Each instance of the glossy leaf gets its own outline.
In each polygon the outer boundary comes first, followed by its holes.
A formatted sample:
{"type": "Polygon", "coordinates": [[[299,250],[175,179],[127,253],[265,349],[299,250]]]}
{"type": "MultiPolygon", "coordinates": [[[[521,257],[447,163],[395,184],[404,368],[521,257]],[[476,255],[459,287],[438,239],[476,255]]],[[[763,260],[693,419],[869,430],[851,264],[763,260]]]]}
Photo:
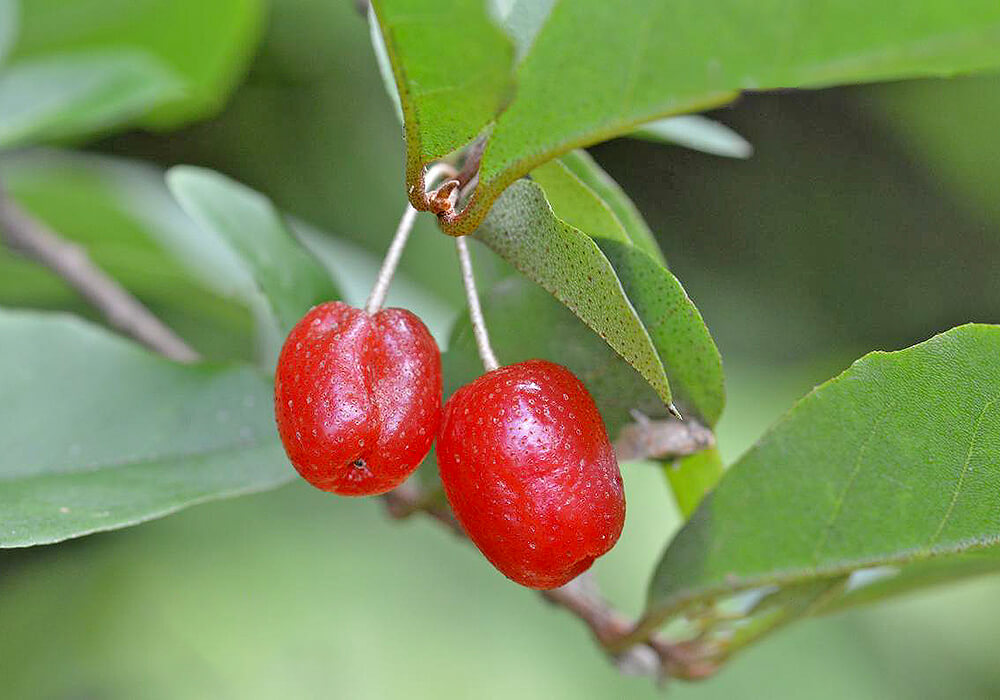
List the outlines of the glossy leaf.
{"type": "Polygon", "coordinates": [[[374,0],[372,4],[391,63],[402,107],[407,145],[407,177],[414,193],[423,194],[422,165],[444,156],[471,142],[501,109],[510,88],[512,48],[508,39],[489,17],[483,0],[445,0],[429,3],[422,0],[374,0]]]}
{"type": "Polygon", "coordinates": [[[633,245],[624,228],[609,207],[558,159],[534,170],[531,177],[543,187],[547,200],[556,216],[594,239],[613,266],[625,292],[653,342],[674,391],[688,410],[692,411],[710,426],[717,422],[724,406],[725,390],[720,355],[698,311],[674,276],[646,253],[633,245]]]}
{"type": "Polygon", "coordinates": [[[554,215],[540,186],[524,179],[511,186],[477,232],[476,237],[525,275],[547,290],[572,311],[624,358],[650,383],[665,404],[670,404],[672,398],[666,374],[648,333],[628,299],[612,266],[593,240],[554,215]]]}
{"type": "Polygon", "coordinates": [[[750,588],[836,578],[872,566],[903,566],[915,562],[940,561],[945,570],[952,555],[989,551],[1000,543],[1000,341],[1000,326],[966,325],[902,351],[867,355],[838,377],[821,386],[804,398],[730,469],[670,545],[659,564],[650,587],[645,627],[652,627],[698,601],[750,588]]]}
{"type": "Polygon", "coordinates": [[[11,547],[49,543],[94,532],[128,526],[206,500],[275,487],[294,475],[284,458],[273,427],[270,380],[247,366],[184,366],[165,360],[105,331],[68,316],[1,311],[0,320],[0,392],[4,396],[0,416],[0,546],[11,547]]]}
{"type": "Polygon", "coordinates": [[[995,41],[1000,27],[1000,6],[992,0],[963,0],[954,4],[925,0],[901,4],[870,4],[856,0],[798,4],[736,0],[718,3],[635,0],[615,3],[577,0],[556,3],[516,71],[517,94],[497,119],[482,159],[478,191],[463,215],[445,224],[453,235],[474,230],[505,187],[548,160],[571,149],[629,133],[642,124],[663,117],[704,109],[731,100],[741,90],[807,87],[956,73],[1000,67],[995,41]]]}
{"type": "Polygon", "coordinates": [[[282,338],[312,305],[338,297],[338,293],[324,268],[293,237],[278,211],[266,197],[216,172],[187,166],[177,166],[167,173],[168,185],[182,207],[194,220],[227,242],[244,263],[258,286],[272,314],[282,338]]]}
{"type": "Polygon", "coordinates": [[[178,97],[183,91],[183,83],[166,65],[147,54],[133,51],[108,52],[59,55],[16,63],[0,70],[0,148],[102,132],[112,126],[129,122],[156,106],[178,97]]]}
{"type": "Polygon", "coordinates": [[[752,145],[737,133],[725,125],[698,115],[685,115],[659,120],[645,125],[628,135],[635,138],[678,145],[706,153],[721,156],[741,159],[750,157],[753,152],[752,145]]]}
{"type": "Polygon", "coordinates": [[[163,129],[219,110],[247,67],[263,25],[265,2],[261,0],[147,0],[121,3],[104,0],[31,0],[22,3],[21,32],[11,60],[12,65],[57,56],[83,56],[95,52],[144,53],[145,59],[163,66],[180,81],[183,91],[141,118],[143,124],[163,129]]]}

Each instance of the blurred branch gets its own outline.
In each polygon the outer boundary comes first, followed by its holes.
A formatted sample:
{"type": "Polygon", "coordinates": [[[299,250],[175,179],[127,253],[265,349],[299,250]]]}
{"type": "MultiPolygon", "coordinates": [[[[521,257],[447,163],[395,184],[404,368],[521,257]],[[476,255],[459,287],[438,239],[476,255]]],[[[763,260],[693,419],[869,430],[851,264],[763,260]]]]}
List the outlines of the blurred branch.
{"type": "Polygon", "coordinates": [[[675,459],[692,455],[710,448],[716,444],[713,432],[692,418],[682,421],[673,418],[661,420],[653,420],[636,411],[632,411],[636,422],[622,428],[614,444],[616,456],[619,461],[647,459],[675,459]]]}
{"type": "MultiPolygon", "coordinates": [[[[705,656],[697,645],[687,642],[672,644],[653,635],[631,642],[636,636],[636,623],[612,606],[601,594],[588,572],[561,587],[539,592],[545,600],[568,611],[580,619],[588,628],[596,641],[622,672],[632,675],[650,675],[662,681],[670,677],[684,678],[690,680],[704,678],[714,672],[715,666],[705,660],[705,656]]],[[[425,493],[411,480],[382,497],[390,516],[401,519],[422,511],[447,527],[455,534],[464,538],[464,532],[447,505],[433,495],[425,493]]]]}
{"type": "Polygon", "coordinates": [[[0,234],[11,248],[51,269],[71,286],[88,302],[100,311],[111,326],[165,356],[180,362],[192,362],[198,359],[198,354],[123,287],[94,264],[82,248],[64,239],[25,211],[0,186],[0,234]]]}

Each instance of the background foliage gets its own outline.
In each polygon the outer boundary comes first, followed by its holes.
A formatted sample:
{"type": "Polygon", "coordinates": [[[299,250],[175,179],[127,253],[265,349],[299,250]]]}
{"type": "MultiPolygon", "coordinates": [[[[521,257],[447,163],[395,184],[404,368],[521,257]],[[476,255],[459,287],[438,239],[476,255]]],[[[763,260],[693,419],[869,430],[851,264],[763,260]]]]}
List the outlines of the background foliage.
{"type": "MultiPolygon", "coordinates": [[[[205,506],[164,522],[42,550],[0,554],[0,624],[10,630],[0,666],[16,693],[130,695],[153,680],[164,695],[264,696],[293,689],[303,695],[335,689],[354,696],[469,694],[484,697],[653,693],[645,681],[621,681],[570,619],[511,588],[467,550],[425,523],[393,528],[369,504],[336,502],[296,484],[274,495],[205,506]],[[412,588],[399,592],[399,569],[411,572],[412,588]]],[[[714,115],[748,137],[757,154],[750,162],[726,161],[644,141],[618,140],[592,151],[638,202],[679,277],[706,317],[726,358],[730,403],[718,431],[727,462],[735,459],[793,400],[870,348],[900,348],[967,320],[995,320],[998,211],[993,197],[999,141],[982,119],[1000,95],[995,77],[753,97],[714,115]]],[[[94,257],[211,358],[267,357],[259,299],[238,249],[224,234],[185,249],[182,213],[161,188],[159,171],[117,158],[211,166],[272,197],[281,209],[355,242],[346,245],[292,220],[293,230],[326,261],[351,261],[336,279],[346,296],[367,285],[364,262],[383,250],[400,208],[402,149],[392,108],[382,92],[363,23],[347,4],[278,0],[271,9],[263,44],[247,79],[218,117],[171,134],[130,133],[95,142],[82,157],[57,151],[4,154],[0,174],[19,201],[64,233],[89,245],[94,257]],[[207,254],[216,261],[199,269],[196,258],[207,254]]],[[[709,686],[677,689],[682,694],[728,697],[734,694],[862,696],[994,696],[1000,684],[988,650],[995,647],[996,583],[984,580],[793,629],[745,656],[709,686]]],[[[169,40],[145,62],[153,66],[140,82],[121,76],[108,88],[128,97],[115,108],[140,114],[157,105],[143,126],[173,127],[212,110],[220,85],[235,82],[263,24],[257,2],[219,2],[211,10],[230,13],[237,35],[210,41],[169,40]],[[129,92],[129,85],[161,85],[162,92],[129,92]],[[217,53],[192,62],[191,46],[217,53]]],[[[626,467],[631,519],[623,542],[598,568],[599,579],[624,607],[638,612],[642,588],[667,534],[678,526],[659,471],[646,464],[626,467]]],[[[129,4],[130,12],[98,12],[100,32],[57,40],[67,4],[31,1],[21,21],[28,38],[11,51],[10,71],[54,55],[71,71],[67,52],[131,51],[129,37],[141,37],[142,11],[166,20],[155,2],[129,4]]],[[[424,220],[406,257],[399,296],[426,315],[442,338],[462,299],[449,242],[424,220]]],[[[0,304],[91,314],[57,278],[0,250],[0,304]]],[[[504,294],[515,294],[507,267],[476,245],[481,280],[502,314],[504,294]]],[[[82,102],[77,117],[99,132],[108,100],[82,102]]],[[[30,115],[19,124],[42,125],[59,146],[60,124],[30,115]]],[[[16,145],[24,127],[6,129],[0,116],[0,139],[16,145]]]]}

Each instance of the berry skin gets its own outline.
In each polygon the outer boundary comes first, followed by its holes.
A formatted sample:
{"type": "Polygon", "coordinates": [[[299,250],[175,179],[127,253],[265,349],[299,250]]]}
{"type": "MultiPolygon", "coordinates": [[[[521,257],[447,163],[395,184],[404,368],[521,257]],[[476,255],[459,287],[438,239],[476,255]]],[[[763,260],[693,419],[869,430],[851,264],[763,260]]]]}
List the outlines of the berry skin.
{"type": "Polygon", "coordinates": [[[293,327],[279,355],[275,381],[276,421],[287,455],[298,472],[316,488],[344,495],[358,496],[385,493],[403,482],[428,454],[440,419],[442,383],[439,349],[424,324],[411,312],[401,309],[385,309],[372,314],[337,301],[316,306],[293,327]]]}
{"type": "Polygon", "coordinates": [[[551,589],[565,584],[589,568],[595,559],[613,548],[624,526],[625,498],[619,469],[600,414],[583,384],[565,367],[543,360],[533,360],[493,370],[458,390],[445,405],[436,451],[441,477],[451,508],[473,542],[497,569],[516,582],[535,589],[551,589]]]}

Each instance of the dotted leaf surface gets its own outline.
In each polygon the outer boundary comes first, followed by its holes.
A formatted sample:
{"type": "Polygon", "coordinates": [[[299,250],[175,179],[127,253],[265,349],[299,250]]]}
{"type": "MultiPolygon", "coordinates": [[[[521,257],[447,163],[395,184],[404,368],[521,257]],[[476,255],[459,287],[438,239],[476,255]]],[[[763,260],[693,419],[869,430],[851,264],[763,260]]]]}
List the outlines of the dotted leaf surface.
{"type": "MultiPolygon", "coordinates": [[[[484,316],[491,335],[491,344],[503,365],[538,358],[547,359],[567,367],[584,383],[598,407],[610,436],[614,440],[621,427],[633,421],[630,410],[634,408],[653,416],[664,416],[666,412],[662,402],[648,382],[577,317],[537,285],[516,274],[503,280],[481,295],[484,316]]],[[[447,351],[442,358],[445,396],[477,378],[483,371],[468,315],[463,313],[452,330],[447,351]]]]}
{"type": "Polygon", "coordinates": [[[592,239],[555,216],[540,185],[523,179],[511,186],[477,232],[476,237],[525,275],[548,291],[575,314],[624,358],[648,381],[666,405],[672,400],[669,383],[662,364],[650,337],[627,296],[611,264],[592,239]]]}
{"type": "MultiPolygon", "coordinates": [[[[694,413],[710,426],[715,424],[721,415],[725,399],[724,379],[720,355],[700,314],[677,279],[655,259],[635,245],[611,208],[558,158],[533,171],[532,178],[541,184],[550,205],[559,218],[593,238],[614,268],[625,292],[652,340],[665,369],[673,390],[684,405],[683,409],[694,413]]],[[[591,179],[598,179],[599,173],[594,172],[591,179]]]]}
{"type": "Polygon", "coordinates": [[[666,265],[665,257],[654,235],[639,210],[620,186],[607,172],[603,170],[585,150],[577,149],[563,155],[557,160],[578,178],[609,207],[625,230],[631,242],[662,264],[666,265]]]}

